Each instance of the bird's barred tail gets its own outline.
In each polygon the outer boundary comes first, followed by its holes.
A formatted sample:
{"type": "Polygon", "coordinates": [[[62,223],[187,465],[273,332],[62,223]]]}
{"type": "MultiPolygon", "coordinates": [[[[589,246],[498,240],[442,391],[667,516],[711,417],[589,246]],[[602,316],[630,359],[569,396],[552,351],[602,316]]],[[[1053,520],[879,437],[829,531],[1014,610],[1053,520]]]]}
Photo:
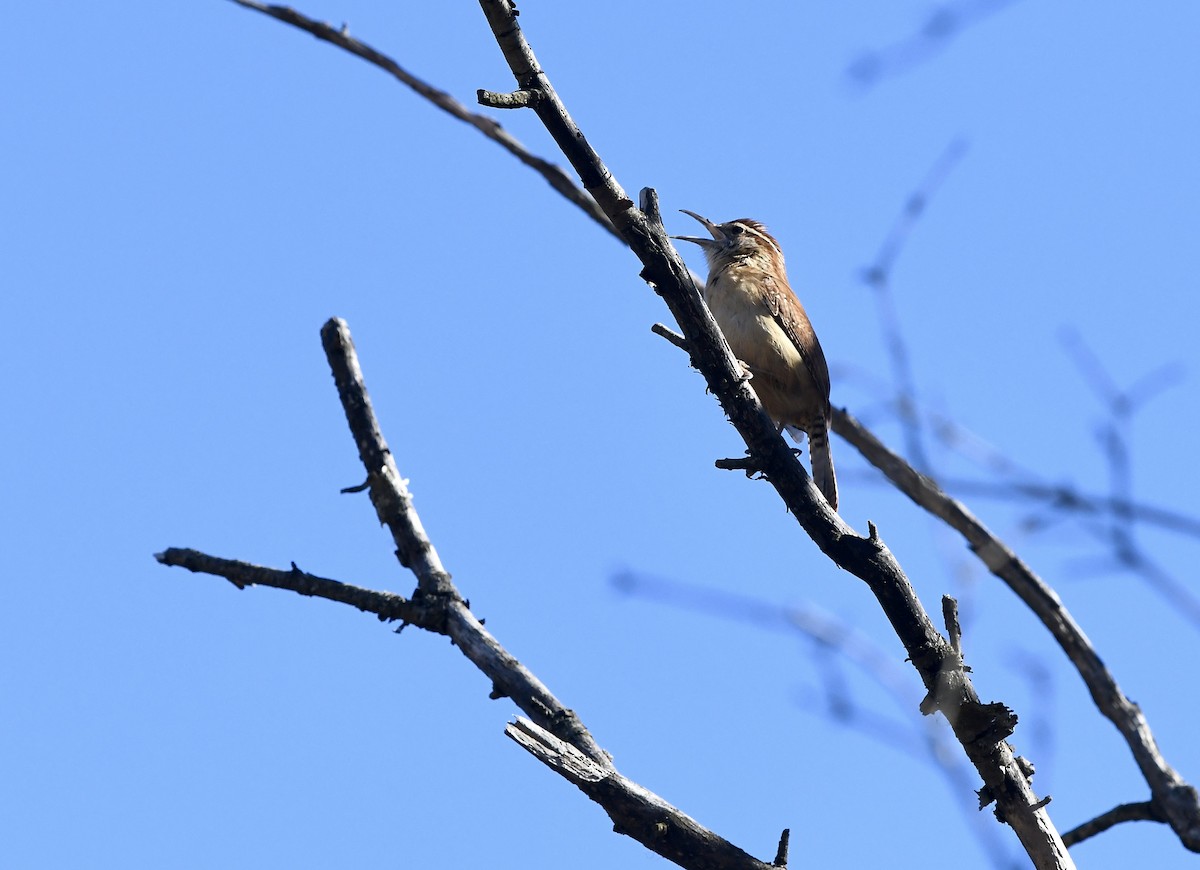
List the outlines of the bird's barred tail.
{"type": "Polygon", "coordinates": [[[810,445],[810,454],[814,481],[832,508],[836,511],[838,504],[838,495],[836,479],[825,420],[822,420],[812,425],[808,433],[810,445]]]}

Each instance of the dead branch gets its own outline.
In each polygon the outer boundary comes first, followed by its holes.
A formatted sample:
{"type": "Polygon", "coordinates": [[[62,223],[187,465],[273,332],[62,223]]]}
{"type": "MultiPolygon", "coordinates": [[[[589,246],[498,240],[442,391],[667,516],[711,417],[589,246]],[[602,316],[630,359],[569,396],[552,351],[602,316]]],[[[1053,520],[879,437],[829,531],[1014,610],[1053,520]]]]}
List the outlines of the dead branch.
{"type": "Polygon", "coordinates": [[[510,697],[533,721],[521,718],[505,732],[562,776],[575,784],[607,812],[618,830],[680,866],[696,870],[768,870],[775,866],[758,860],[706,828],[654,794],[621,775],[573,711],[568,709],[482,626],[444,568],[415,511],[406,481],[401,477],[375,417],[347,324],[335,317],[322,327],[322,340],[345,414],[367,474],[371,500],[379,519],[392,533],[398,560],[417,577],[417,589],[411,599],[357,587],[302,572],[295,565],[287,572],[173,547],[155,556],[160,563],[227,578],[237,586],[268,585],[351,605],[387,620],[397,620],[448,636],[466,657],[493,682],[492,698],[510,697]]]}
{"type": "MultiPolygon", "coordinates": [[[[1135,757],[1151,785],[1156,801],[1166,801],[1174,810],[1168,813],[1172,826],[1189,849],[1200,850],[1200,811],[1197,807],[1196,792],[1159,756],[1150,731],[1139,710],[1120,693],[1110,675],[1105,669],[1098,674],[1081,672],[1102,711],[1112,719],[1130,744],[1135,757]],[[1116,718],[1108,712],[1113,705],[1106,703],[1114,698],[1117,702],[1115,706],[1116,718]]],[[[997,553],[1011,553],[1001,544],[998,549],[989,545],[990,535],[978,536],[979,530],[986,531],[962,506],[942,495],[938,498],[931,498],[922,485],[914,482],[921,477],[901,459],[883,448],[885,455],[873,450],[864,450],[862,443],[873,441],[882,447],[866,429],[855,422],[853,428],[859,433],[868,437],[856,445],[872,463],[877,465],[915,501],[936,515],[941,516],[940,510],[948,510],[952,514],[963,511],[956,521],[942,517],[970,541],[980,540],[978,549],[973,542],[972,547],[981,559],[995,558],[997,553]],[[955,509],[947,509],[941,502],[941,498],[953,503],[955,509]],[[908,483],[901,483],[901,479],[908,479],[908,483]]],[[[357,40],[350,40],[344,32],[312,21],[285,7],[268,5],[247,0],[233,0],[241,5],[259,11],[303,29],[395,74],[391,68],[396,63],[387,59],[391,65],[377,62],[372,55],[383,56],[364,46],[364,51],[356,50],[357,40]]],[[[1023,571],[1034,577],[1021,562],[1013,557],[1000,559],[1000,565],[992,571],[1016,588],[1027,584],[1022,577],[1023,571]]],[[[564,190],[554,184],[569,200],[584,208],[595,219],[595,214],[584,205],[591,200],[581,197],[577,187],[562,173],[569,190],[564,190]]],[[[1056,606],[1049,609],[1049,626],[1053,632],[1060,615],[1073,628],[1078,629],[1050,590],[1050,596],[1056,606]]],[[[661,246],[662,242],[645,233],[643,228],[640,233],[646,238],[661,246]]],[[[842,413],[835,416],[835,431],[839,426],[838,420],[843,418],[842,413]]],[[[415,88],[418,92],[437,102],[434,96],[415,88]]],[[[412,86],[403,75],[396,75],[400,80],[412,86]]],[[[779,488],[777,468],[776,478],[771,481],[779,488]]],[[[844,431],[839,431],[843,436],[854,440],[844,431]]],[[[486,134],[488,132],[481,126],[473,124],[486,134]]],[[[436,89],[428,88],[433,94],[440,93],[436,89]]],[[[1063,641],[1055,631],[1061,646],[1063,641]]],[[[711,346],[712,337],[706,336],[711,346]]],[[[581,174],[586,183],[588,176],[581,174]]],[[[488,136],[503,144],[501,140],[488,136]]],[[[474,116],[489,121],[482,116],[474,116]]]]}
{"type": "Polygon", "coordinates": [[[468,110],[465,105],[444,91],[429,84],[406,70],[390,57],[350,35],[347,26],[336,28],[327,23],[314,20],[287,6],[263,3],[256,0],[231,0],[236,4],[259,12],[304,31],[321,40],[332,44],[382,69],[451,116],[473,127],[543,177],[551,187],[613,235],[618,235],[605,215],[589,197],[577,187],[562,168],[532,153],[517,139],[492,118],[468,110]]]}
{"type": "MultiPolygon", "coordinates": [[[[962,673],[948,692],[941,671],[954,654],[930,621],[902,570],[872,525],[869,537],[859,537],[820,497],[793,454],[780,437],[748,384],[739,376],[738,365],[662,227],[634,205],[572,119],[524,37],[509,0],[479,0],[519,88],[542,93],[531,106],[580,177],[582,185],[598,203],[644,265],[642,275],[666,301],[687,340],[693,364],[700,370],[762,471],[811,538],[837,564],[864,580],[877,598],[935,702],[950,721],[956,735],[984,781],[988,796],[997,801],[999,814],[1009,823],[1038,867],[1070,867],[1074,864],[1007,745],[1004,719],[993,706],[981,704],[968,677],[962,673]]],[[[653,191],[644,191],[643,204],[653,211],[653,191]]]]}
{"type": "Polygon", "coordinates": [[[1079,672],[1099,711],[1114,724],[1126,742],[1153,795],[1155,802],[1187,849],[1200,852],[1200,796],[1161,755],[1142,710],[1124,695],[1110,672],[1055,592],[961,503],[945,494],[933,480],[919,473],[879,441],[844,409],[834,409],[833,429],[856,448],[912,500],[961,534],[972,550],[995,576],[1004,581],[1043,623],[1079,672]]]}
{"type": "Polygon", "coordinates": [[[1166,821],[1156,809],[1153,801],[1122,804],[1076,827],[1063,835],[1064,842],[1071,846],[1097,835],[1120,823],[1132,821],[1152,821],[1161,823],[1166,821]]]}

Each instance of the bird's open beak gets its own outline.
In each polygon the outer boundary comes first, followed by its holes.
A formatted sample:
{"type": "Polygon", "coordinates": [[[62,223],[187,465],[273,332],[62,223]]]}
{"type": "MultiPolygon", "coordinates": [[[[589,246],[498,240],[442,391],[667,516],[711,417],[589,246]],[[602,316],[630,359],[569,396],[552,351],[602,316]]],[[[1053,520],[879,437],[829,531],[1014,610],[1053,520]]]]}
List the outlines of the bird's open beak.
{"type": "Polygon", "coordinates": [[[694,212],[681,208],[681,212],[692,217],[702,224],[712,235],[711,239],[701,237],[681,236],[671,236],[671,238],[696,243],[703,248],[712,247],[725,240],[725,236],[719,227],[709,220],[694,212]]]}

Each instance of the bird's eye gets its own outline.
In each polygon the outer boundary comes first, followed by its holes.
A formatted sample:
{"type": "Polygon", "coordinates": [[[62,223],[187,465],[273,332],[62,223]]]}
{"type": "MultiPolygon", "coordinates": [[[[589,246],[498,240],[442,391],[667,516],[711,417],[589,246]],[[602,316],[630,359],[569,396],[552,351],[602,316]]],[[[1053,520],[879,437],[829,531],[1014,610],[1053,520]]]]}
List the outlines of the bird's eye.
{"type": "Polygon", "coordinates": [[[733,224],[729,229],[730,235],[739,235],[743,233],[745,229],[742,225],[738,224],[733,224]]]}

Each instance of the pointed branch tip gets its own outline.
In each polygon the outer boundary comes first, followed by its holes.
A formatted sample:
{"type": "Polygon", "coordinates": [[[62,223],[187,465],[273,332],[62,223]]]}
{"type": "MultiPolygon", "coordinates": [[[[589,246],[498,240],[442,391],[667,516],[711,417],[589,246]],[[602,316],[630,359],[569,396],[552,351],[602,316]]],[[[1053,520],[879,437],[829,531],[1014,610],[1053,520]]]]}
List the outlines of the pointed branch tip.
{"type": "Polygon", "coordinates": [[[650,221],[657,226],[662,226],[662,220],[658,195],[655,189],[650,187],[645,187],[640,191],[639,198],[639,207],[650,221]]]}
{"type": "Polygon", "coordinates": [[[790,828],[785,828],[782,832],[779,841],[776,855],[772,865],[776,867],[787,868],[790,836],[790,828]]]}
{"type": "Polygon", "coordinates": [[[656,323],[652,325],[651,330],[654,334],[658,335],[677,347],[687,352],[689,351],[689,345],[687,341],[683,336],[661,323],[656,323]]]}

